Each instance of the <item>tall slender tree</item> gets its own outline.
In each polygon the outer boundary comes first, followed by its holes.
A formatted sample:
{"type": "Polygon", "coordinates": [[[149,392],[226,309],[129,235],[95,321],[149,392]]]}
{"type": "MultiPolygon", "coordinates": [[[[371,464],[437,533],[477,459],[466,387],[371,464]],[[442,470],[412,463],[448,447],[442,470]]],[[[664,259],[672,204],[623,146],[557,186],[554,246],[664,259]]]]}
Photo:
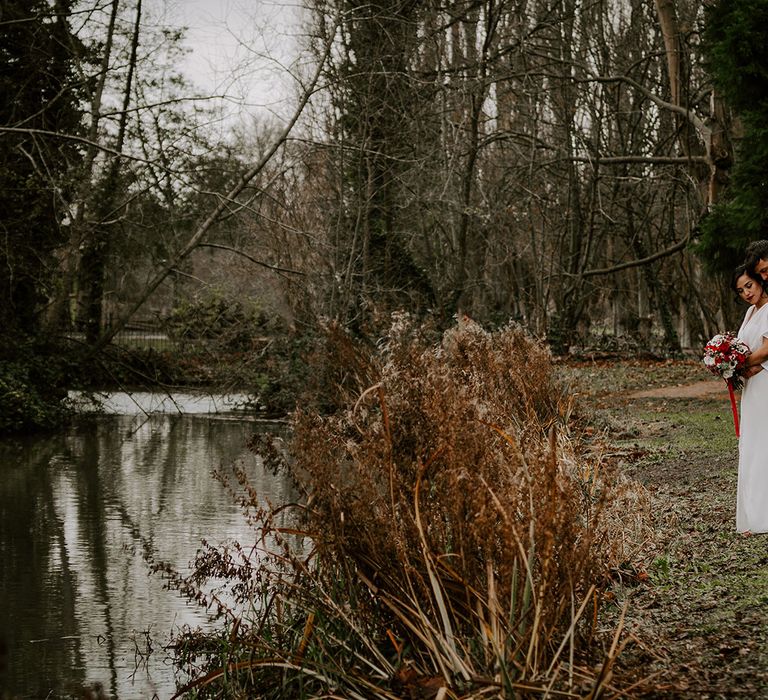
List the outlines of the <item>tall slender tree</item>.
{"type": "MultiPolygon", "coordinates": [[[[94,344],[101,334],[103,322],[104,287],[106,279],[106,267],[111,243],[117,229],[115,222],[119,220],[123,209],[125,188],[121,186],[122,158],[127,132],[129,109],[131,102],[141,29],[142,13],[142,0],[137,0],[133,26],[130,38],[125,77],[115,139],[112,145],[112,152],[102,178],[95,190],[92,230],[83,242],[84,250],[81,263],[82,285],[84,292],[84,304],[82,319],[87,343],[94,344]]],[[[116,11],[117,1],[113,5],[116,11]]]]}

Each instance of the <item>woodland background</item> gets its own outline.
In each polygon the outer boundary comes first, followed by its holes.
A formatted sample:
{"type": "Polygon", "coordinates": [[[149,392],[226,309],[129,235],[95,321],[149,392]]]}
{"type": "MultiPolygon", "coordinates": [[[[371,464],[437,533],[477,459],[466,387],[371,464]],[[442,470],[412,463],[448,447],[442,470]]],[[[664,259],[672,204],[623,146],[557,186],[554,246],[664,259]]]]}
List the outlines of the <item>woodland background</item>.
{"type": "Polygon", "coordinates": [[[286,121],[259,119],[220,138],[220,116],[176,68],[185,49],[183,33],[159,26],[139,0],[3,0],[0,4],[0,276],[3,385],[6,396],[37,386],[59,387],[64,369],[52,359],[79,354],[93,362],[127,324],[159,330],[177,338],[225,339],[226,348],[264,353],[273,341],[284,357],[330,322],[357,338],[377,338],[393,311],[403,310],[442,329],[464,314],[491,328],[516,321],[559,354],[597,347],[673,355],[695,350],[715,332],[735,325],[741,314],[725,281],[749,241],[766,237],[768,1],[762,0],[379,0],[306,0],[301,55],[289,69],[295,78],[295,113],[286,121]]]}

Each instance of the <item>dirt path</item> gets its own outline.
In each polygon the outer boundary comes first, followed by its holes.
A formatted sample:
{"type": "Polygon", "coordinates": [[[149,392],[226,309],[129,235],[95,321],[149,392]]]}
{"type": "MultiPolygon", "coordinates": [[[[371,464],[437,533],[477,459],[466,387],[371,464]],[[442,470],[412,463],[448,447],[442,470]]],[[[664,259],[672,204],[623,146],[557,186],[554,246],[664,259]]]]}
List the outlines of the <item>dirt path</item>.
{"type": "Polygon", "coordinates": [[[631,393],[628,398],[633,399],[653,398],[682,399],[713,397],[722,396],[727,391],[723,381],[717,379],[700,381],[689,384],[680,384],[669,386],[665,386],[631,393]]]}
{"type": "Polygon", "coordinates": [[[734,518],[738,447],[733,428],[727,392],[721,380],[706,380],[603,395],[597,417],[605,421],[614,450],[627,455],[619,465],[629,476],[643,483],[651,496],[654,537],[628,566],[616,585],[617,602],[630,601],[626,632],[635,639],[622,656],[622,669],[636,679],[647,678],[638,688],[635,696],[651,698],[768,698],[768,535],[743,536],[735,532],[734,518]]]}

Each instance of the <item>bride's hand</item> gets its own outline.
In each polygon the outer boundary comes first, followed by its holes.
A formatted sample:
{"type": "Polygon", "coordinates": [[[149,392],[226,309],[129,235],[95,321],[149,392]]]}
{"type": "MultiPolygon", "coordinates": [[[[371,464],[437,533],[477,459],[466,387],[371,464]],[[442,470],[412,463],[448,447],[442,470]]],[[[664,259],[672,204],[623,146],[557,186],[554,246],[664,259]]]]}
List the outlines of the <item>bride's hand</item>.
{"type": "Polygon", "coordinates": [[[748,379],[763,370],[763,367],[760,365],[753,365],[755,366],[750,366],[745,369],[743,373],[743,376],[748,379]]]}

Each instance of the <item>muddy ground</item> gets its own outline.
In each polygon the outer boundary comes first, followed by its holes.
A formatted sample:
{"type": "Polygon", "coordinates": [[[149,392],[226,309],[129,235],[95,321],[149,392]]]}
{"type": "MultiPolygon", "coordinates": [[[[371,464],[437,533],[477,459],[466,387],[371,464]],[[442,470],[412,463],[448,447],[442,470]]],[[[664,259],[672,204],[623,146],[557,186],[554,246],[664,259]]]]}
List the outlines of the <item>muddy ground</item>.
{"type": "Polygon", "coordinates": [[[649,495],[650,534],[618,572],[613,590],[615,614],[628,602],[624,639],[629,639],[616,667],[616,677],[638,682],[625,697],[662,698],[768,698],[768,535],[746,536],[735,532],[735,503],[738,447],[725,383],[708,375],[698,361],[592,361],[569,363],[561,369],[589,415],[596,439],[622,472],[643,484],[649,495]]]}

